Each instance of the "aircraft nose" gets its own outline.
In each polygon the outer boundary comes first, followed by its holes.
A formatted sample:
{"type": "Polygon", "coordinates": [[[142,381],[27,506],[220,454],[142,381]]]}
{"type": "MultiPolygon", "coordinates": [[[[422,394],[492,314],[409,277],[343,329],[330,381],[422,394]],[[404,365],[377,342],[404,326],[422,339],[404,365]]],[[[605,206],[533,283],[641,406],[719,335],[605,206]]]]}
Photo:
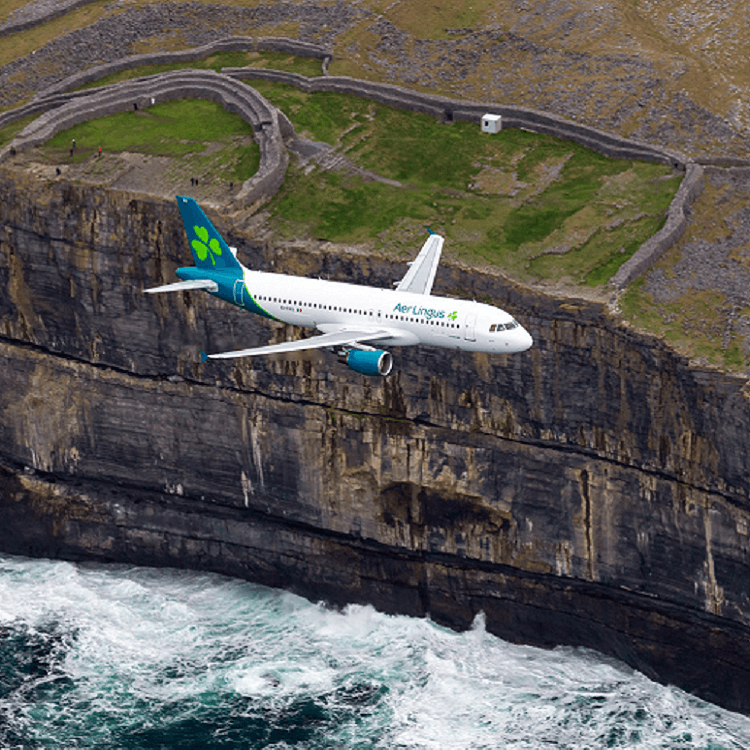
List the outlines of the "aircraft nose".
{"type": "Polygon", "coordinates": [[[518,351],[520,352],[528,350],[533,344],[533,338],[526,329],[519,325],[518,338],[518,351]]]}
{"type": "Polygon", "coordinates": [[[496,345],[495,351],[507,354],[519,353],[527,350],[533,346],[533,338],[524,327],[516,323],[516,327],[506,332],[499,342],[496,345]]]}
{"type": "Polygon", "coordinates": [[[520,326],[514,330],[510,342],[506,342],[506,348],[503,350],[507,353],[519,353],[528,350],[533,344],[533,339],[526,329],[520,326]]]}

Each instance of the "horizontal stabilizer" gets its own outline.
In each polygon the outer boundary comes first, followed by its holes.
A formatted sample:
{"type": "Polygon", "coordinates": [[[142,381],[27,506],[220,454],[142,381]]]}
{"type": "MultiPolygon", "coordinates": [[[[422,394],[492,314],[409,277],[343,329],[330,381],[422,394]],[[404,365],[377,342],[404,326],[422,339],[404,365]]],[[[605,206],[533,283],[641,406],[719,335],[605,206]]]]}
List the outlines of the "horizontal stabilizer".
{"type": "Polygon", "coordinates": [[[212,292],[218,292],[218,284],[214,281],[206,279],[200,280],[187,280],[173,283],[153,288],[145,289],[143,292],[150,293],[170,292],[203,289],[212,292]]]}
{"type": "Polygon", "coordinates": [[[241,350],[206,355],[201,353],[202,359],[223,359],[307,350],[326,347],[345,346],[353,346],[366,341],[387,339],[391,334],[387,330],[343,330],[315,336],[308,339],[288,342],[241,350]]]}

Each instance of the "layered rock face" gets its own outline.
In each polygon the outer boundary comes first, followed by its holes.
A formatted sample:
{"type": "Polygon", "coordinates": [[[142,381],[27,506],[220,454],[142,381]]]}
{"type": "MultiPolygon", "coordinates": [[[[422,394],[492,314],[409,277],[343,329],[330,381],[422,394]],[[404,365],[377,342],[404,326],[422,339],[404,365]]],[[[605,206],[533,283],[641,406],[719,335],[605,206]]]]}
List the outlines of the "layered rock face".
{"type": "MultiPolygon", "coordinates": [[[[150,297],[142,288],[175,280],[174,268],[192,263],[175,203],[36,178],[7,168],[0,173],[0,463],[0,549],[16,553],[201,568],[237,575],[336,603],[369,602],[386,611],[425,615],[459,629],[484,610],[489,630],[511,640],[539,645],[571,644],[593,647],[727,707],[750,712],[750,608],[747,567],[750,519],[747,429],[750,410],[744,379],[693,368],[661,342],[623,327],[599,305],[551,298],[516,287],[499,276],[442,264],[433,292],[483,300],[510,310],[535,337],[533,350],[517,356],[490,356],[426,348],[395,349],[395,373],[384,380],[357,375],[324,351],[201,365],[197,352],[257,346],[298,334],[196,292],[150,297]]],[[[273,248],[234,231],[229,218],[212,217],[248,267],[388,287],[405,269],[381,258],[309,248],[273,248]]]]}

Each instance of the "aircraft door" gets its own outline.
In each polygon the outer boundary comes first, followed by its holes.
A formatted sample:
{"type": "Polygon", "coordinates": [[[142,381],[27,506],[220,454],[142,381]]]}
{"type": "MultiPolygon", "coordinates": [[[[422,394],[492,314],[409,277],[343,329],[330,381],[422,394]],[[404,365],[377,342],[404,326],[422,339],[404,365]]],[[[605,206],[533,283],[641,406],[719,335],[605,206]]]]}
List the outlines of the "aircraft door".
{"type": "Polygon", "coordinates": [[[466,341],[475,341],[476,337],[475,333],[476,317],[475,315],[467,315],[465,325],[465,329],[464,333],[466,341]]]}
{"type": "Polygon", "coordinates": [[[243,296],[243,292],[245,288],[244,279],[235,279],[233,294],[234,298],[234,302],[238,305],[243,305],[248,295],[243,296]]]}

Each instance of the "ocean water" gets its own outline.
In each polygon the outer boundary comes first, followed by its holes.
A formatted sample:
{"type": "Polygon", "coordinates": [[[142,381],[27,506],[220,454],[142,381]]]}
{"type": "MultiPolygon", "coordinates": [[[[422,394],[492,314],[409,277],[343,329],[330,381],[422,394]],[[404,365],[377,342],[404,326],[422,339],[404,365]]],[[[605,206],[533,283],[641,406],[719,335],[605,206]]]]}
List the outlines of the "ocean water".
{"type": "Polygon", "coordinates": [[[487,633],[480,615],[469,632],[454,633],[427,620],[381,614],[369,607],[351,606],[339,612],[284,592],[220,576],[182,571],[69,563],[0,556],[0,748],[102,748],[113,749],[209,748],[368,748],[449,750],[503,748],[750,748],[750,719],[710,705],[675,688],[657,685],[627,667],[588,650],[565,648],[548,651],[509,644],[487,633]]]}

